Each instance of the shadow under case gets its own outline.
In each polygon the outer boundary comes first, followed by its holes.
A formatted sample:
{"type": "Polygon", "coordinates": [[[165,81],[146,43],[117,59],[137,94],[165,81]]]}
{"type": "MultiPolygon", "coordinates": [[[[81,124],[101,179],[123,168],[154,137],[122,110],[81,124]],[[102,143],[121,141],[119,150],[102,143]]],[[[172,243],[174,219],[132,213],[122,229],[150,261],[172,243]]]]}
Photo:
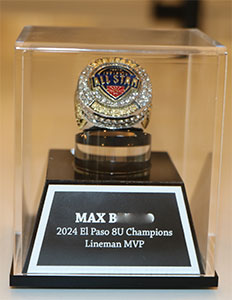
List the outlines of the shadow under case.
{"type": "Polygon", "coordinates": [[[171,30],[123,30],[80,28],[42,27],[25,27],[16,42],[16,147],[15,186],[15,241],[13,262],[9,285],[17,287],[130,288],[204,288],[218,286],[218,278],[215,269],[216,220],[217,216],[221,161],[224,99],[225,94],[226,48],[197,29],[171,30]]]}

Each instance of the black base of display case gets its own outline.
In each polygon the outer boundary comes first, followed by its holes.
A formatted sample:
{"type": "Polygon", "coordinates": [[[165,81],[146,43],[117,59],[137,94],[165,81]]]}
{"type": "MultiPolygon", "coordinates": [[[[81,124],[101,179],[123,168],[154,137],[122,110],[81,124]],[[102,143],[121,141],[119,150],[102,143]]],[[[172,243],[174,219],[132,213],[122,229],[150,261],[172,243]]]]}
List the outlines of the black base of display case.
{"type": "MultiPolygon", "coordinates": [[[[164,152],[152,152],[151,159],[151,169],[140,174],[130,174],[129,178],[125,178],[122,174],[112,180],[110,175],[101,174],[79,173],[74,171],[73,164],[73,155],[67,150],[51,150],[49,156],[46,182],[38,213],[36,222],[29,249],[22,273],[18,275],[13,274],[13,267],[10,276],[10,286],[14,287],[29,288],[64,288],[113,289],[189,289],[211,288],[218,286],[218,277],[216,272],[214,276],[208,276],[204,275],[204,268],[201,261],[201,257],[193,225],[189,206],[183,182],[168,154],[164,152]],[[43,275],[39,272],[32,271],[28,272],[28,267],[31,257],[37,231],[42,211],[44,207],[45,197],[49,184],[77,184],[75,183],[83,184],[114,185],[157,186],[180,186],[182,191],[187,212],[190,229],[193,239],[193,246],[195,247],[196,255],[199,267],[199,273],[194,273],[187,275],[171,274],[163,273],[163,275],[151,276],[149,273],[145,276],[125,274],[119,275],[106,274],[99,275],[88,274],[82,275],[68,274],[64,274],[57,272],[57,276],[52,273],[43,275]]],[[[184,262],[180,266],[185,266],[184,262]]]]}
{"type": "Polygon", "coordinates": [[[105,277],[93,276],[53,276],[13,275],[11,272],[10,279],[10,286],[18,288],[68,288],[91,289],[201,289],[217,287],[218,285],[218,276],[216,272],[214,276],[185,277],[127,277],[123,276],[117,277],[109,276],[105,277]]]}

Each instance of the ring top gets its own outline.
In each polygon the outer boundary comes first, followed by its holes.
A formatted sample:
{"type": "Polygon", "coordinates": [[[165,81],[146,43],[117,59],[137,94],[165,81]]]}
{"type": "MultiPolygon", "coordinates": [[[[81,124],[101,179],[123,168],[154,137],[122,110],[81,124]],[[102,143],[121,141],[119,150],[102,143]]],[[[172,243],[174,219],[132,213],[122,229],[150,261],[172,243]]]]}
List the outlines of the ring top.
{"type": "Polygon", "coordinates": [[[146,128],[145,123],[148,123],[148,119],[151,105],[152,89],[150,80],[145,70],[132,60],[117,57],[111,58],[100,58],[91,63],[81,72],[78,83],[75,99],[76,116],[78,125],[85,125],[88,121],[98,127],[113,129],[127,128],[143,123],[142,126],[146,128]],[[85,120],[84,122],[80,122],[80,119],[85,120]]]}

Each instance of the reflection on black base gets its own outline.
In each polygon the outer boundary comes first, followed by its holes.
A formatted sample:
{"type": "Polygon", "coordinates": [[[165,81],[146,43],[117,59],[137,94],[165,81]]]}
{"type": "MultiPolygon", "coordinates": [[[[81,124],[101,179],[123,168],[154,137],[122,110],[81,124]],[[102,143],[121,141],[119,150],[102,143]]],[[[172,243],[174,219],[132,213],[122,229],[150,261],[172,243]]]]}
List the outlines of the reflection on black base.
{"type": "Polygon", "coordinates": [[[86,130],[76,135],[75,164],[75,169],[77,172],[100,173],[118,175],[125,175],[144,172],[147,172],[150,167],[151,139],[151,136],[140,129],[112,130],[107,129],[91,128],[90,130],[86,130]]]}

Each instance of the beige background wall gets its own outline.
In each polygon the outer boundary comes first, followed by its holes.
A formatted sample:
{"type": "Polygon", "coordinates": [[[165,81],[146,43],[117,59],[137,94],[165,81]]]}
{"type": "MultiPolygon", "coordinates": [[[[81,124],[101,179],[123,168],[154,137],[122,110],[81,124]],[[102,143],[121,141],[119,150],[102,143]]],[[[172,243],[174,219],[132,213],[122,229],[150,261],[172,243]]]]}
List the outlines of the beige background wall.
{"type": "MultiPolygon", "coordinates": [[[[23,26],[30,25],[75,26],[103,26],[138,27],[178,27],[182,25],[176,20],[159,20],[152,18],[151,10],[153,6],[152,1],[129,0],[125,1],[121,0],[115,1],[111,0],[99,1],[90,0],[64,1],[40,1],[30,0],[26,1],[0,0],[0,145],[0,264],[0,270],[5,270],[0,277],[0,299],[8,299],[7,297],[18,297],[17,293],[13,292],[8,293],[7,285],[8,280],[7,275],[11,259],[13,216],[13,178],[14,124],[14,43],[23,26]],[[3,292],[5,298],[1,298],[1,292],[3,296],[3,292]]],[[[227,100],[225,115],[225,126],[221,194],[221,206],[219,218],[219,243],[217,255],[218,268],[222,278],[221,283],[222,295],[220,299],[228,299],[231,292],[229,283],[232,279],[229,271],[232,267],[231,258],[231,233],[232,225],[231,221],[232,207],[232,144],[231,131],[232,127],[231,102],[232,97],[231,78],[232,22],[232,1],[203,0],[200,6],[200,28],[208,34],[228,47],[229,56],[227,100]]],[[[172,3],[179,1],[168,1],[172,3]]],[[[182,299],[181,296],[175,299],[182,299]]]]}

